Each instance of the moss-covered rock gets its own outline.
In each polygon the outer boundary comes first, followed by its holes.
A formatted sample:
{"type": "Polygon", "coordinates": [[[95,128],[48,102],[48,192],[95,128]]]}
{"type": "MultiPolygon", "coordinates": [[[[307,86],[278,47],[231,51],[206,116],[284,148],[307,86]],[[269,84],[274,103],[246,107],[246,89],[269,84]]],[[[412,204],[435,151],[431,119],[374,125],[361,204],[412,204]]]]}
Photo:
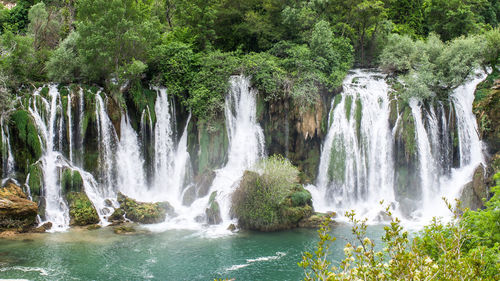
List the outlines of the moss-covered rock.
{"type": "Polygon", "coordinates": [[[109,216],[108,220],[112,222],[122,222],[124,221],[124,217],[125,213],[121,208],[117,208],[112,214],[113,215],[109,216]]]}
{"type": "Polygon", "coordinates": [[[298,226],[299,221],[312,215],[313,211],[311,199],[311,194],[298,183],[298,170],[287,161],[282,159],[278,161],[273,160],[267,162],[264,169],[261,174],[251,171],[246,171],[241,181],[239,186],[233,194],[232,203],[232,213],[238,220],[239,227],[243,229],[247,229],[263,231],[274,231],[293,228],[298,226]]]}
{"type": "Polygon", "coordinates": [[[211,225],[221,224],[222,220],[220,211],[220,207],[216,199],[217,193],[215,190],[209,197],[208,208],[206,208],[205,212],[207,219],[207,223],[211,225]]]}
{"type": "Polygon", "coordinates": [[[42,192],[43,186],[43,172],[40,163],[36,163],[29,166],[29,178],[27,183],[30,189],[31,195],[34,201],[38,202],[38,199],[42,192]]]}
{"type": "Polygon", "coordinates": [[[134,226],[130,225],[122,225],[120,226],[115,226],[113,230],[115,234],[135,234],[136,232],[136,230],[134,226]]]}
{"type": "Polygon", "coordinates": [[[0,230],[13,229],[20,231],[31,227],[35,225],[38,208],[36,203],[27,199],[26,195],[21,188],[12,182],[8,182],[4,187],[0,188],[0,230]]]}
{"type": "Polygon", "coordinates": [[[174,208],[167,202],[147,203],[143,202],[139,202],[120,193],[118,195],[118,200],[121,209],[125,212],[125,216],[132,221],[139,223],[147,224],[158,223],[165,221],[167,215],[171,216],[175,216],[174,208]]]}
{"type": "Polygon", "coordinates": [[[73,170],[69,168],[64,168],[62,172],[61,186],[63,193],[74,192],[81,192],[84,190],[83,185],[83,180],[81,175],[78,170],[73,170]]]}
{"type": "Polygon", "coordinates": [[[20,172],[25,175],[27,174],[29,165],[37,161],[42,156],[42,149],[38,134],[38,132],[35,124],[29,113],[25,110],[18,110],[11,114],[10,119],[10,128],[11,144],[16,164],[16,171],[20,172]]]}
{"type": "Polygon", "coordinates": [[[70,225],[84,226],[99,223],[99,217],[97,212],[95,208],[92,203],[84,192],[68,192],[66,195],[67,202],[68,200],[70,219],[70,225]]]}

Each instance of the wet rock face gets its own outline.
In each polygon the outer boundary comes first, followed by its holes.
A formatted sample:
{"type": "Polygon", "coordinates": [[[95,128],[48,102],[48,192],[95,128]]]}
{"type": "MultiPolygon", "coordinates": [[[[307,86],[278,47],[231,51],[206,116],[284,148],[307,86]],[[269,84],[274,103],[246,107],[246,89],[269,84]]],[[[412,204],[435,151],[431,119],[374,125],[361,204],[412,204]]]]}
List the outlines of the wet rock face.
{"type": "Polygon", "coordinates": [[[19,186],[11,182],[8,182],[5,187],[0,188],[0,230],[5,229],[15,229],[22,230],[31,227],[35,225],[38,208],[36,203],[27,199],[26,195],[19,186]]]}
{"type": "Polygon", "coordinates": [[[210,196],[208,206],[205,211],[206,216],[208,224],[213,225],[219,224],[223,221],[222,220],[220,212],[220,207],[216,199],[217,192],[215,190],[210,196]]]}
{"type": "Polygon", "coordinates": [[[298,166],[302,173],[301,178],[301,182],[310,182],[316,178],[319,162],[322,142],[326,133],[326,122],[328,118],[328,109],[329,101],[325,101],[319,97],[317,101],[312,107],[300,109],[292,104],[290,100],[284,100],[271,103],[267,103],[262,100],[258,100],[258,119],[264,131],[266,148],[269,155],[280,154],[285,156],[298,166]]]}
{"type": "Polygon", "coordinates": [[[140,223],[147,224],[159,223],[165,221],[167,216],[174,216],[176,215],[173,207],[167,202],[147,203],[143,202],[139,202],[120,193],[118,195],[118,200],[120,207],[125,213],[125,217],[134,222],[140,223]]]}
{"type": "Polygon", "coordinates": [[[500,108],[500,75],[497,73],[491,75],[484,81],[480,84],[476,90],[476,96],[473,110],[476,116],[480,135],[483,141],[487,142],[489,151],[493,154],[500,151],[500,111],[497,109],[500,108]]]}
{"type": "Polygon", "coordinates": [[[463,208],[467,208],[471,210],[476,210],[481,209],[484,205],[483,198],[488,198],[488,188],[486,183],[485,174],[485,167],[481,164],[474,170],[473,180],[465,185],[460,198],[463,208]]]}

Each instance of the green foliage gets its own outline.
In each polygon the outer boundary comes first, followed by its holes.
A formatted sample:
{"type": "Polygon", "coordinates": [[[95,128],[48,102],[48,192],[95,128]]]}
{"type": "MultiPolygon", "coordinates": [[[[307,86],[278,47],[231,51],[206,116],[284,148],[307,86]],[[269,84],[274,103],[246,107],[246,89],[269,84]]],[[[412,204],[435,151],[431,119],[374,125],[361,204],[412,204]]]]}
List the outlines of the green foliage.
{"type": "Polygon", "coordinates": [[[198,71],[189,86],[189,90],[190,96],[187,102],[191,109],[194,115],[206,120],[214,120],[223,112],[224,104],[224,98],[229,88],[229,76],[239,73],[240,62],[239,58],[230,53],[223,53],[219,51],[215,51],[204,54],[201,52],[198,56],[198,71]]]}
{"type": "Polygon", "coordinates": [[[57,49],[53,52],[47,63],[47,74],[49,79],[56,82],[69,83],[78,79],[80,71],[80,58],[78,57],[77,44],[80,35],[76,32],[71,32],[61,43],[57,49]]]}
{"type": "Polygon", "coordinates": [[[404,90],[400,91],[400,97],[405,101],[414,98],[425,100],[436,96],[447,97],[451,90],[461,85],[473,77],[475,72],[482,63],[484,50],[484,45],[481,38],[477,36],[460,37],[444,44],[436,35],[430,35],[425,42],[420,40],[414,41],[407,36],[403,36],[395,34],[389,37],[389,43],[380,55],[381,66],[386,72],[402,73],[401,79],[403,82],[404,90]]]}
{"type": "MultiPolygon", "coordinates": [[[[476,211],[466,211],[463,216],[463,223],[465,228],[470,230],[471,235],[473,238],[467,246],[468,249],[484,245],[489,248],[499,248],[500,244],[500,184],[495,187],[492,187],[491,190],[493,197],[485,203],[485,209],[476,211]]],[[[496,179],[500,179],[500,173],[497,173],[494,178],[496,179]]]]}
{"type": "Polygon", "coordinates": [[[479,29],[477,22],[477,15],[472,11],[474,2],[481,2],[481,0],[477,1],[447,0],[427,0],[424,11],[427,27],[430,32],[436,32],[445,41],[447,41],[462,35],[466,35],[479,29]]]}
{"type": "Polygon", "coordinates": [[[496,28],[486,32],[483,36],[486,41],[486,45],[484,49],[484,52],[485,62],[490,65],[494,72],[497,68],[498,61],[500,57],[500,28],[496,28]]]}
{"type": "Polygon", "coordinates": [[[36,201],[37,197],[41,195],[42,194],[43,182],[43,173],[41,168],[39,164],[33,164],[29,166],[29,170],[28,171],[30,175],[29,177],[29,181],[26,183],[29,185],[32,197],[33,197],[34,201],[36,201]]]}
{"type": "Polygon", "coordinates": [[[8,86],[14,88],[23,83],[40,78],[39,73],[44,73],[40,69],[37,63],[37,59],[35,51],[33,47],[33,38],[29,36],[16,35],[9,31],[7,31],[0,37],[0,50],[1,54],[0,61],[0,70],[9,77],[8,86]]]}
{"type": "Polygon", "coordinates": [[[108,79],[118,79],[124,68],[128,68],[136,60],[144,62],[151,47],[158,39],[159,35],[158,27],[162,27],[155,17],[148,18],[147,10],[144,10],[142,1],[138,2],[131,0],[97,0],[82,0],[77,2],[78,18],[77,30],[80,35],[77,42],[78,50],[83,64],[82,69],[83,75],[90,81],[102,82],[108,79]]]}
{"type": "Polygon", "coordinates": [[[99,217],[95,208],[92,203],[84,192],[71,192],[66,195],[69,207],[69,214],[71,219],[70,224],[73,225],[83,226],[88,225],[99,223],[99,217]]]}
{"type": "Polygon", "coordinates": [[[232,211],[237,218],[240,227],[246,229],[253,229],[263,231],[272,231],[296,227],[299,220],[312,216],[311,197],[310,193],[298,184],[298,169],[291,164],[288,160],[280,156],[275,155],[263,160],[257,164],[255,168],[257,172],[246,171],[239,186],[233,194],[232,199],[232,211]]]}
{"type": "Polygon", "coordinates": [[[11,114],[10,119],[11,136],[14,140],[11,142],[16,162],[23,171],[28,168],[24,165],[33,163],[42,156],[42,150],[37,129],[32,119],[27,111],[23,110],[18,110],[11,114]]]}
{"type": "Polygon", "coordinates": [[[63,170],[61,178],[61,186],[62,190],[64,193],[73,192],[80,192],[84,191],[83,182],[81,175],[78,171],[67,168],[63,170]]]}
{"type": "Polygon", "coordinates": [[[158,45],[153,49],[150,57],[151,63],[151,71],[161,74],[158,81],[167,87],[169,93],[181,97],[184,101],[188,99],[188,94],[187,92],[193,78],[196,74],[194,69],[197,57],[189,45],[175,41],[158,45]]]}
{"type": "Polygon", "coordinates": [[[60,28],[61,24],[58,18],[58,14],[52,11],[48,12],[44,3],[40,2],[31,7],[28,13],[28,18],[30,22],[28,26],[28,32],[33,36],[34,40],[34,46],[36,50],[46,47],[52,48],[56,46],[59,42],[59,36],[60,28]]]}
{"type": "Polygon", "coordinates": [[[464,246],[470,239],[467,229],[463,227],[458,219],[445,224],[435,219],[417,238],[410,240],[408,232],[404,230],[399,219],[393,217],[387,208],[386,214],[393,219],[390,224],[384,227],[386,234],[382,237],[385,247],[380,251],[376,250],[374,242],[366,236],[366,220],[356,219],[354,211],[345,213],[352,224],[352,232],[355,239],[347,244],[344,249],[345,259],[341,261],[338,266],[331,267],[331,262],[328,257],[330,244],[336,239],[329,235],[330,227],[327,219],[319,231],[320,240],[314,254],[305,252],[299,265],[304,269],[305,275],[304,280],[462,280],[497,280],[500,273],[500,266],[498,258],[499,252],[498,245],[492,248],[488,248],[482,245],[468,251],[464,250],[464,246]]]}

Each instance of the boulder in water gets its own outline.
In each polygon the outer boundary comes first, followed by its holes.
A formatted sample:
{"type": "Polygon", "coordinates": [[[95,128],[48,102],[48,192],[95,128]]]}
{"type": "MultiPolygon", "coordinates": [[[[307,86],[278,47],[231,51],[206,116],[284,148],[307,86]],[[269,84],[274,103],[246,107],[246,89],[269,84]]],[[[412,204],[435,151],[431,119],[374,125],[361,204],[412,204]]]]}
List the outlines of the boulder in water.
{"type": "Polygon", "coordinates": [[[68,202],[70,219],[70,225],[77,226],[82,226],[95,224],[100,222],[98,214],[94,206],[87,196],[84,192],[69,192],[66,196],[68,202]]]}
{"type": "Polygon", "coordinates": [[[52,223],[50,222],[48,222],[38,227],[33,229],[31,232],[38,233],[43,233],[51,229],[52,227],[52,223]]]}
{"type": "Polygon", "coordinates": [[[176,215],[173,207],[167,202],[161,202],[151,203],[139,202],[120,193],[118,195],[118,201],[122,210],[125,212],[125,217],[135,222],[139,223],[148,224],[159,223],[165,221],[167,216],[174,216],[176,215]]]}
{"type": "Polygon", "coordinates": [[[217,193],[215,190],[210,196],[209,200],[208,207],[205,211],[205,212],[207,219],[208,224],[213,225],[219,224],[223,221],[222,220],[220,212],[220,207],[216,199],[217,193]]]}
{"type": "Polygon", "coordinates": [[[26,195],[19,186],[10,181],[6,185],[6,186],[0,189],[0,230],[13,229],[23,230],[32,226],[35,225],[38,208],[36,203],[28,199],[26,195]]]}

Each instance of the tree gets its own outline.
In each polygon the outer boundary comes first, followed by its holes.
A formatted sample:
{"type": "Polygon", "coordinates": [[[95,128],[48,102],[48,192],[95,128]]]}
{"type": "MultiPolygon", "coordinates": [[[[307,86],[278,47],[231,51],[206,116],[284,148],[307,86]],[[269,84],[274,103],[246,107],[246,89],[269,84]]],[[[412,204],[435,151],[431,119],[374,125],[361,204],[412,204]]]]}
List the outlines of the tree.
{"type": "Polygon", "coordinates": [[[45,47],[52,48],[56,46],[59,42],[59,37],[60,25],[61,25],[58,14],[52,9],[47,10],[45,4],[41,2],[31,7],[28,14],[28,18],[30,22],[28,26],[28,31],[33,35],[34,41],[34,47],[36,51],[45,47]]]}
{"type": "Polygon", "coordinates": [[[150,48],[158,41],[160,24],[155,17],[149,17],[142,1],[128,0],[80,0],[77,5],[78,15],[77,29],[80,35],[78,42],[78,49],[82,62],[82,70],[87,80],[101,82],[119,78],[121,69],[135,60],[145,62],[150,48]]]}
{"type": "Polygon", "coordinates": [[[442,40],[447,41],[459,36],[468,34],[479,29],[477,22],[477,15],[473,12],[472,8],[476,1],[450,0],[426,0],[424,15],[428,32],[433,32],[438,33],[442,40]]]}
{"type": "Polygon", "coordinates": [[[47,67],[48,75],[49,79],[56,82],[67,83],[72,82],[79,78],[80,66],[80,58],[78,57],[77,44],[79,38],[79,34],[74,31],[68,35],[68,36],[52,54],[47,63],[47,67]]]}

